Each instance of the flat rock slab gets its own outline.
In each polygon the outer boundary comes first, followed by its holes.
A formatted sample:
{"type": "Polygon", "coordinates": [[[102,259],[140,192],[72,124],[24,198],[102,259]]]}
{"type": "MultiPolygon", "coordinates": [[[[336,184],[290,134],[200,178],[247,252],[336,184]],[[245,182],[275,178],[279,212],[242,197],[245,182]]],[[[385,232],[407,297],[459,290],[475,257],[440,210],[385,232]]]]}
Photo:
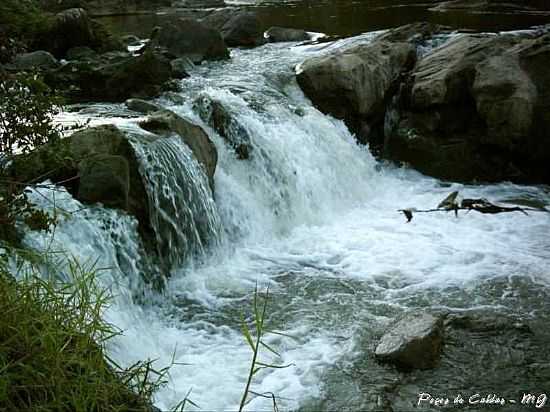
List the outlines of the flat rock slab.
{"type": "Polygon", "coordinates": [[[443,342],[443,317],[425,313],[407,315],[403,318],[393,325],[389,331],[383,335],[375,351],[376,358],[381,361],[394,363],[398,366],[410,369],[428,369],[434,367],[437,363],[439,359],[443,342]]]}

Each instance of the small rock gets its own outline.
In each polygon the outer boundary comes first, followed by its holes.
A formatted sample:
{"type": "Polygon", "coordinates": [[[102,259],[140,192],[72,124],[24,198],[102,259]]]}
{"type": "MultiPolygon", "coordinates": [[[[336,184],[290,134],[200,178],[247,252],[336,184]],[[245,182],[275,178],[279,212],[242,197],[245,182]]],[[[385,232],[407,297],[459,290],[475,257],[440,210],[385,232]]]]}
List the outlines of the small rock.
{"type": "Polygon", "coordinates": [[[172,60],[171,63],[172,71],[172,75],[176,78],[180,78],[180,79],[184,78],[189,77],[188,71],[193,69],[194,64],[190,59],[186,57],[183,57],[172,60]]]}
{"type": "Polygon", "coordinates": [[[381,339],[376,349],[375,354],[380,361],[391,362],[403,367],[410,369],[428,369],[434,367],[440,356],[443,340],[443,318],[426,313],[416,314],[408,315],[396,323],[381,339]]]}
{"type": "Polygon", "coordinates": [[[145,100],[141,99],[128,99],[125,103],[126,107],[131,110],[134,111],[145,114],[148,114],[162,109],[160,106],[145,100]]]}
{"type": "Polygon", "coordinates": [[[42,69],[49,69],[58,67],[60,64],[56,58],[50,53],[46,51],[38,50],[40,51],[36,51],[17,55],[14,60],[15,67],[19,70],[42,69]]]}
{"type": "Polygon", "coordinates": [[[310,40],[310,35],[304,30],[300,29],[277,27],[272,27],[264,33],[269,42],[292,42],[305,41],[310,40]]]}
{"type": "Polygon", "coordinates": [[[121,39],[122,43],[127,46],[137,46],[141,44],[141,42],[139,38],[137,36],[133,35],[124,35],[126,36],[122,36],[121,39]]]}

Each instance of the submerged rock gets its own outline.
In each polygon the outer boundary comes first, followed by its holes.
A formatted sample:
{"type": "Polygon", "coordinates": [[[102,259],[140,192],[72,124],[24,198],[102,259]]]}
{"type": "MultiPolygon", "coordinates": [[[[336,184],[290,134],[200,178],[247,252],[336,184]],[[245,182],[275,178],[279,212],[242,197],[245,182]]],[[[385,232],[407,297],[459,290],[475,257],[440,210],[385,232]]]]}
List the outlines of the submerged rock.
{"type": "Polygon", "coordinates": [[[387,333],[383,335],[376,349],[375,354],[380,361],[391,362],[399,366],[411,369],[426,369],[434,367],[437,363],[439,359],[443,342],[443,318],[426,313],[420,313],[406,316],[396,323],[387,333]]]}
{"type": "Polygon", "coordinates": [[[166,23],[162,26],[156,29],[152,35],[148,48],[161,48],[165,50],[174,58],[184,57],[188,58],[194,63],[199,63],[204,60],[219,60],[229,58],[229,52],[219,32],[197,21],[190,19],[178,19],[166,23]]]}
{"type": "Polygon", "coordinates": [[[293,42],[306,41],[311,39],[309,33],[304,30],[300,29],[289,28],[279,27],[272,27],[267,30],[265,34],[268,41],[271,42],[293,42]]]}

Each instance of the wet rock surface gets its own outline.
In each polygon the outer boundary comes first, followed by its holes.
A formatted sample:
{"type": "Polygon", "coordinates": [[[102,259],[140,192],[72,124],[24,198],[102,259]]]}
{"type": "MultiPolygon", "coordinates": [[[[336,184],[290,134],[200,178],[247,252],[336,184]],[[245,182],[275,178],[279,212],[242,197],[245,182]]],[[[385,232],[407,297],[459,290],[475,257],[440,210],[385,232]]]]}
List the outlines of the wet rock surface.
{"type": "Polygon", "coordinates": [[[140,56],[134,56],[122,52],[103,55],[93,58],[72,61],[57,70],[47,72],[45,76],[46,83],[56,89],[63,91],[70,100],[78,102],[93,101],[124,101],[130,97],[145,98],[157,96],[163,89],[165,84],[174,77],[170,60],[155,51],[148,51],[140,56]]]}
{"type": "Polygon", "coordinates": [[[213,177],[215,172],[217,161],[217,152],[214,144],[202,128],[181,117],[169,110],[162,110],[151,115],[145,120],[140,123],[140,127],[159,136],[164,136],[172,134],[176,134],[180,136],[186,145],[189,146],[199,163],[203,165],[212,189],[214,182],[213,177]]]}
{"type": "Polygon", "coordinates": [[[463,34],[453,38],[420,60],[411,75],[408,87],[400,97],[402,110],[398,127],[386,136],[386,151],[392,158],[405,161],[424,172],[444,179],[467,181],[477,180],[486,181],[509,180],[535,182],[550,181],[550,175],[544,166],[550,159],[550,141],[545,132],[550,124],[547,114],[550,106],[550,77],[542,71],[542,62],[550,61],[550,34],[502,35],[495,36],[463,34]]]}
{"type": "Polygon", "coordinates": [[[402,73],[411,69],[416,59],[415,49],[411,44],[402,42],[395,43],[375,40],[333,52],[321,56],[308,59],[297,68],[297,81],[304,92],[320,110],[340,119],[344,119],[349,127],[358,134],[359,140],[363,142],[381,139],[380,127],[383,122],[386,104],[401,80],[402,73]]]}
{"type": "Polygon", "coordinates": [[[487,181],[550,182],[550,173],[545,166],[550,160],[550,140],[545,132],[550,126],[548,114],[550,105],[550,75],[542,67],[550,61],[550,36],[548,26],[527,32],[512,34],[467,34],[449,35],[442,27],[423,24],[416,24],[393,29],[372,40],[344,50],[336,49],[324,55],[306,60],[298,69],[297,79],[302,89],[319,109],[345,121],[360,141],[370,143],[372,148],[380,147],[384,156],[411,165],[424,173],[448,180],[467,181],[487,181]]]}
{"type": "Polygon", "coordinates": [[[219,101],[206,96],[202,96],[197,99],[194,104],[202,120],[214,129],[235,151],[237,158],[241,160],[245,160],[249,158],[252,152],[251,139],[245,127],[236,120],[234,115],[219,101]]]}
{"type": "Polygon", "coordinates": [[[390,330],[386,333],[382,337],[375,351],[376,358],[384,362],[390,362],[405,368],[418,369],[426,369],[433,368],[438,362],[443,344],[443,321],[442,317],[426,313],[407,315],[392,326],[390,330]]]}

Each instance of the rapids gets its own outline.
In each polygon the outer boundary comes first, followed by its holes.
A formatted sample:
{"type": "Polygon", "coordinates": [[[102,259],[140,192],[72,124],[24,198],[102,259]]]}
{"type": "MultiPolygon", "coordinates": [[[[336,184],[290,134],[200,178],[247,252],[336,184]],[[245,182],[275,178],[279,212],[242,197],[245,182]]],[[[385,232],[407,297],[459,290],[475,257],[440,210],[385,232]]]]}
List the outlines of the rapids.
{"type": "MultiPolygon", "coordinates": [[[[252,388],[257,392],[275,392],[282,410],[379,409],[382,386],[401,376],[390,368],[377,365],[371,356],[378,337],[395,317],[413,308],[464,312],[482,310],[540,324],[548,320],[550,287],[550,214],[511,213],[498,215],[463,214],[423,214],[407,224],[397,210],[404,207],[431,208],[454,189],[466,196],[544,205],[550,205],[550,190],[546,187],[528,187],[509,184],[471,186],[447,183],[375,160],[366,147],[360,147],[342,122],[323,115],[303,96],[294,78],[295,66],[309,56],[333,45],[309,46],[270,44],[251,50],[233,50],[231,61],[202,64],[183,83],[183,94],[159,99],[159,103],[203,126],[216,145],[219,158],[215,178],[215,191],[212,195],[198,165],[180,172],[174,163],[190,157],[187,148],[159,147],[165,154],[143,155],[143,167],[152,193],[162,192],[163,199],[157,199],[159,214],[173,233],[167,246],[174,266],[163,295],[144,290],[141,272],[148,269],[140,253],[135,219],[117,211],[94,207],[69,215],[57,228],[53,243],[48,236],[30,231],[24,241],[33,248],[62,248],[83,261],[98,260],[103,284],[116,296],[104,316],[125,332],[109,345],[110,354],[123,365],[151,357],[160,368],[175,360],[168,385],[156,395],[156,406],[163,410],[175,406],[186,394],[204,410],[236,410],[245,385],[251,353],[239,329],[240,313],[250,314],[253,288],[270,289],[269,317],[275,328],[295,337],[272,336],[266,341],[281,352],[280,360],[264,352],[264,359],[295,366],[258,373],[252,388]],[[251,138],[251,159],[238,160],[234,150],[199,118],[194,101],[204,95],[222,102],[251,138]],[[180,192],[179,179],[195,181],[196,208],[177,212],[180,192]],[[193,256],[172,256],[186,249],[187,241],[195,245],[193,256]],[[203,246],[205,236],[216,238],[208,247],[203,246]],[[191,220],[197,224],[185,226],[182,222],[191,220]]],[[[461,360],[446,359],[444,372],[418,375],[403,386],[395,411],[415,402],[417,390],[490,388],[496,378],[482,374],[486,366],[463,367],[461,360]],[[460,377],[455,374],[457,365],[464,369],[460,377]]],[[[95,105],[60,117],[65,124],[91,117],[91,124],[127,123],[131,114],[119,105],[95,105]]],[[[65,191],[44,191],[33,199],[45,208],[50,207],[43,196],[56,196],[56,204],[70,211],[83,207],[65,191]]],[[[270,410],[271,400],[256,397],[247,410],[270,410]]],[[[524,351],[532,355],[541,349],[534,344],[524,351]]]]}

